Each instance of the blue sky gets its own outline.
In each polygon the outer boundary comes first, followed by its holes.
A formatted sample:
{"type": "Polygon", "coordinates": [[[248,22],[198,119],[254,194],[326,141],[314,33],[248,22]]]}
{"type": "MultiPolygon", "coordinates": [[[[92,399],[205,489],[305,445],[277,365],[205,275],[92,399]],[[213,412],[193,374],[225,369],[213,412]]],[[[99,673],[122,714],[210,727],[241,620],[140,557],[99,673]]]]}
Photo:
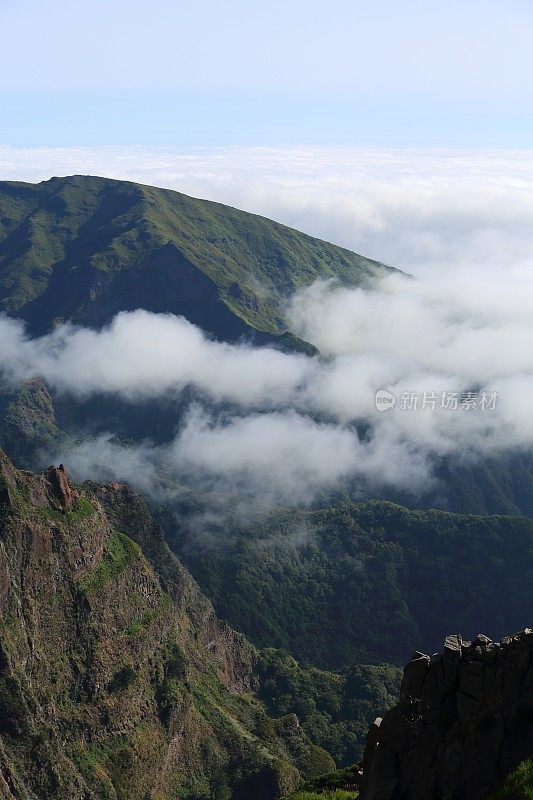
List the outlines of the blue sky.
{"type": "Polygon", "coordinates": [[[0,143],[18,146],[92,146],[136,144],[183,147],[242,145],[333,145],[530,147],[533,116],[533,6],[530,0],[470,0],[441,2],[406,0],[272,0],[261,4],[252,0],[199,0],[195,2],[119,0],[72,3],[61,0],[0,0],[0,143]]]}

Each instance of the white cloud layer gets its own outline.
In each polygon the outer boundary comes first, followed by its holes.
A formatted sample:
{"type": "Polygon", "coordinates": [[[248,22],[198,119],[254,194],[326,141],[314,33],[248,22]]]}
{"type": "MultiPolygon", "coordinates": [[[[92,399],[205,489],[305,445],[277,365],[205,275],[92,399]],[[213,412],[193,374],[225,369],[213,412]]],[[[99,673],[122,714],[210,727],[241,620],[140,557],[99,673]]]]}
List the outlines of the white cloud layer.
{"type": "Polygon", "coordinates": [[[0,316],[0,369],[15,380],[41,375],[56,389],[82,397],[96,392],[116,394],[130,400],[161,396],[169,392],[178,392],[190,384],[216,402],[234,402],[245,406],[266,405],[269,397],[275,402],[282,404],[292,397],[309,366],[309,362],[302,356],[283,354],[273,349],[258,349],[215,342],[205,337],[201,330],[181,317],[138,310],[117,315],[111,325],[99,332],[67,325],[58,326],[52,333],[35,340],[28,339],[20,322],[0,316]]]}
{"type": "Polygon", "coordinates": [[[493,152],[296,149],[239,149],[185,154],[138,149],[58,150],[22,151],[0,147],[0,176],[34,179],[75,172],[90,172],[154,183],[234,204],[269,216],[409,270],[417,279],[390,277],[371,293],[319,283],[295,297],[290,312],[291,328],[319,347],[324,359],[214,343],[182,318],[138,312],[120,315],[102,333],[62,327],[44,339],[29,341],[18,323],[0,319],[0,367],[15,379],[41,373],[54,388],[82,396],[107,391],[130,400],[167,395],[192,385],[212,411],[191,410],[172,444],[126,451],[104,436],[96,446],[85,444],[64,456],[80,475],[112,476],[153,487],[164,471],[179,479],[186,473],[209,486],[241,489],[282,502],[306,502],[318,492],[329,491],[349,476],[414,489],[426,487],[434,457],[448,455],[467,459],[533,444],[533,152],[493,152]],[[404,392],[498,392],[496,409],[489,411],[432,409],[375,411],[375,391],[386,387],[399,399],[404,392]],[[363,437],[354,423],[370,426],[363,437]]]}
{"type": "Polygon", "coordinates": [[[502,274],[491,271],[418,279],[389,276],[373,291],[353,290],[321,282],[295,296],[289,313],[292,330],[320,347],[322,358],[287,354],[272,349],[217,343],[183,318],[140,311],[119,314],[110,326],[98,332],[65,325],[37,340],[28,339],[20,322],[0,317],[0,368],[13,382],[41,374],[55,390],[83,397],[104,392],[132,401],[174,395],[191,386],[211,412],[194,409],[186,416],[174,441],[163,447],[124,452],[106,437],[92,450],[89,444],[63,458],[75,466],[85,461],[92,476],[98,463],[115,466],[113,476],[130,480],[139,470],[139,458],[152,466],[142,474],[151,485],[158,469],[172,472],[175,480],[194,479],[197,485],[241,490],[274,501],[308,502],[315,494],[332,490],[348,478],[362,479],[374,486],[387,484],[415,492],[427,488],[434,458],[449,455],[463,459],[533,446],[533,339],[530,308],[533,295],[531,273],[523,268],[502,274]],[[384,413],[375,409],[375,392],[383,388],[395,393],[397,406],[384,413]],[[461,392],[476,391],[476,409],[461,408],[461,392]],[[459,392],[459,408],[441,408],[441,396],[459,392]],[[419,409],[402,408],[402,397],[416,392],[419,409]],[[493,408],[480,409],[482,393],[497,397],[493,408]],[[437,401],[422,408],[424,393],[437,401]]]}

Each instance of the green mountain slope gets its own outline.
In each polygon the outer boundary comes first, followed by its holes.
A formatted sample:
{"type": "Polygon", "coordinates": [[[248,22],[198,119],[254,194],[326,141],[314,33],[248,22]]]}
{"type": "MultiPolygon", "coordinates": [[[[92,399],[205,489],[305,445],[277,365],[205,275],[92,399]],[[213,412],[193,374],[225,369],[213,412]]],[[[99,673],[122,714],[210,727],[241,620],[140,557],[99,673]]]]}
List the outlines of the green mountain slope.
{"type": "Polygon", "coordinates": [[[247,524],[235,521],[200,537],[189,529],[184,515],[171,520],[167,538],[214,603],[218,613],[251,638],[254,644],[287,649],[295,658],[325,669],[338,669],[354,663],[402,663],[413,649],[434,649],[450,629],[474,637],[480,629],[495,637],[524,626],[533,616],[533,598],[530,588],[530,567],[533,554],[533,521],[523,518],[463,515],[437,511],[413,511],[382,500],[365,503],[341,502],[316,511],[280,510],[247,524]]]}
{"type": "Polygon", "coordinates": [[[117,311],[144,308],[152,311],[182,314],[219,338],[234,339],[253,330],[278,335],[284,332],[283,304],[293,291],[318,279],[334,278],[351,285],[359,285],[389,268],[334,245],[312,238],[275,222],[219,204],[192,198],[172,191],[98,177],[74,176],[33,184],[0,182],[0,310],[27,320],[33,334],[44,332],[60,319],[98,326],[110,320],[117,311]]]}
{"type": "Polygon", "coordinates": [[[481,458],[469,464],[449,458],[445,459],[437,474],[446,490],[444,500],[448,510],[464,513],[485,514],[524,515],[533,518],[533,453],[526,450],[511,450],[490,458],[481,458]]]}

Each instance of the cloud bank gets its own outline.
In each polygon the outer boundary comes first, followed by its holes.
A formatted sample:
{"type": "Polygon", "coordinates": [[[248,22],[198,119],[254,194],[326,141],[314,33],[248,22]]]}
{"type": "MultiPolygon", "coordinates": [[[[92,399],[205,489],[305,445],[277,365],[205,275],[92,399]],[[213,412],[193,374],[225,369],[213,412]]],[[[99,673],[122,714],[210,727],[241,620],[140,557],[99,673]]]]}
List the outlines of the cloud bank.
{"type": "Polygon", "coordinates": [[[392,486],[404,492],[424,492],[431,484],[433,463],[443,456],[472,459],[533,446],[533,337],[530,308],[533,291],[532,271],[518,266],[505,274],[490,269],[411,279],[392,274],[371,292],[318,282],[294,297],[288,315],[292,330],[320,348],[320,358],[212,341],[185,319],[141,311],[120,313],[106,329],[95,331],[63,325],[47,336],[29,340],[20,322],[0,317],[0,370],[14,382],[41,375],[54,390],[84,398],[103,393],[131,402],[176,396],[190,388],[196,398],[180,423],[174,440],[162,446],[145,445],[133,450],[114,443],[110,434],[94,444],[86,442],[61,455],[79,477],[116,478],[134,483],[144,490],[163,491],[160,476],[208,489],[259,496],[268,502],[305,503],[320,495],[361,480],[372,487],[392,486]],[[382,388],[396,396],[396,406],[385,412],[376,408],[375,395],[382,388]],[[471,392],[476,408],[462,406],[458,400],[471,392]],[[442,398],[456,394],[456,407],[444,406],[442,398]],[[405,407],[403,398],[417,395],[416,408],[405,407]],[[482,408],[481,396],[492,396],[493,402],[482,408]],[[433,397],[433,404],[422,402],[425,396],[433,397]]]}
{"type": "Polygon", "coordinates": [[[169,314],[155,314],[139,310],[118,314],[109,326],[99,332],[62,324],[50,334],[34,340],[28,339],[20,322],[0,316],[0,367],[11,380],[23,380],[41,374],[54,389],[82,397],[95,393],[111,393],[132,401],[160,396],[170,392],[178,392],[190,384],[216,402],[234,402],[245,406],[264,405],[269,401],[283,404],[293,395],[308,369],[308,363],[303,356],[285,355],[273,349],[236,346],[212,341],[186,319],[169,314]]]}
{"type": "Polygon", "coordinates": [[[410,271],[416,279],[391,276],[370,293],[319,283],[295,296],[288,313],[292,330],[320,348],[321,359],[213,342],[182,318],[138,312],[120,315],[101,333],[62,326],[49,336],[30,342],[18,322],[0,319],[0,368],[14,380],[41,374],[55,390],[83,397],[106,392],[132,402],[177,394],[192,386],[197,402],[182,421],[174,440],[163,447],[124,448],[105,435],[89,450],[88,442],[60,456],[78,468],[78,476],[119,477],[148,490],[170,474],[175,481],[194,475],[200,485],[259,494],[280,502],[305,502],[348,481],[392,484],[403,489],[422,490],[431,481],[433,461],[445,455],[468,460],[533,445],[533,151],[392,150],[343,148],[240,148],[186,152],[140,148],[86,148],[23,150],[0,146],[0,177],[35,180],[77,172],[96,173],[169,187],[255,211],[410,271]],[[434,408],[403,410],[400,400],[405,393],[469,392],[499,393],[496,407],[485,412],[434,408]],[[375,409],[375,394],[380,388],[389,390],[397,397],[396,407],[382,414],[375,409]]]}

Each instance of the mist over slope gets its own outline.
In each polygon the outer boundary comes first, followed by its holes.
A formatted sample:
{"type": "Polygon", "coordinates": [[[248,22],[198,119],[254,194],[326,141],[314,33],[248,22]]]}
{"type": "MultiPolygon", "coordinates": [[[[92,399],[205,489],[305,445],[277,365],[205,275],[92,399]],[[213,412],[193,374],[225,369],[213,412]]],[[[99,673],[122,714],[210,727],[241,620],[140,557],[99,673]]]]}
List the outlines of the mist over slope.
{"type": "MultiPolygon", "coordinates": [[[[530,316],[531,279],[528,272],[516,270],[511,278],[494,273],[415,280],[392,274],[367,290],[318,282],[294,295],[285,315],[294,332],[319,347],[321,357],[240,343],[216,342],[185,318],[143,311],[122,312],[99,331],[61,323],[47,335],[32,339],[18,321],[0,317],[0,369],[11,384],[42,377],[57,396],[82,405],[98,439],[72,443],[68,459],[79,475],[135,480],[136,462],[145,463],[143,489],[158,495],[157,474],[202,489],[243,492],[279,504],[308,503],[327,492],[343,488],[358,497],[387,496],[394,500],[410,496],[413,502],[444,504],[439,494],[453,478],[454,470],[483,472],[488,464],[526,464],[533,440],[529,408],[533,395],[530,316]],[[384,411],[375,404],[379,391],[388,392],[393,405],[384,411]],[[108,410],[116,404],[123,409],[117,428],[108,410]],[[113,434],[135,441],[125,447],[113,434]],[[157,478],[148,485],[146,479],[151,470],[157,478]],[[162,423],[156,431],[153,417],[162,423]]],[[[508,482],[509,503],[491,506],[499,511],[531,508],[515,472],[508,482]]]]}

